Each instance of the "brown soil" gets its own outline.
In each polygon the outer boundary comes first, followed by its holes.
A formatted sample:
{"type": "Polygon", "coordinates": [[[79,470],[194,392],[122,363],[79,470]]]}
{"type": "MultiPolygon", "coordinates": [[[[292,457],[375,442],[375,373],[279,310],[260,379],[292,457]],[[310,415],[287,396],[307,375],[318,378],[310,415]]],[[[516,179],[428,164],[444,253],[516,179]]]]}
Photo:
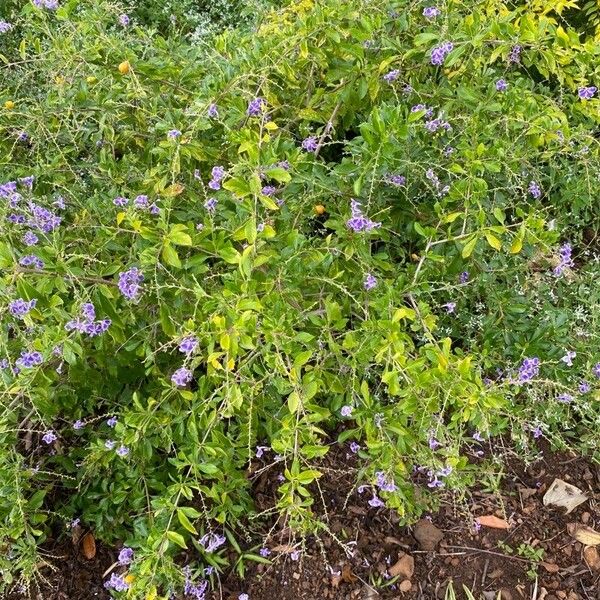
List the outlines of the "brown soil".
{"type": "MultiPolygon", "coordinates": [[[[476,599],[494,600],[501,591],[503,600],[600,600],[600,563],[590,568],[583,557],[584,546],[568,533],[567,524],[578,523],[600,530],[600,468],[582,458],[543,451],[538,460],[528,467],[515,460],[507,466],[500,493],[475,488],[469,497],[459,500],[448,493],[438,512],[430,516],[425,526],[444,536],[433,550],[427,550],[415,539],[416,527],[399,527],[397,518],[389,509],[368,507],[366,493],[361,496],[353,489],[353,458],[340,449],[329,453],[324,462],[319,494],[322,516],[329,531],[306,541],[299,560],[293,561],[290,554],[294,547],[286,529],[271,522],[269,532],[272,566],[249,562],[246,578],[242,581],[232,574],[222,579],[220,589],[210,600],[237,600],[240,593],[248,593],[250,600],[365,600],[386,599],[426,600],[443,599],[448,585],[452,581],[457,598],[464,598],[463,585],[474,591],[476,599]],[[581,488],[591,498],[567,516],[562,509],[543,506],[542,497],[554,478],[560,478],[581,488]],[[473,528],[473,518],[492,514],[511,524],[507,530],[483,527],[476,533],[473,528]],[[405,554],[398,568],[405,574],[390,579],[387,571],[405,554]],[[537,550],[544,550],[541,560],[531,556],[537,550]],[[409,573],[414,560],[414,573],[409,573]]],[[[103,574],[116,558],[117,552],[99,547],[95,559],[87,561],[79,549],[68,542],[47,550],[54,556],[55,571],[45,573],[51,587],[31,596],[45,600],[80,600],[109,598],[103,587],[103,574]]],[[[260,510],[272,506],[276,484],[271,471],[265,471],[255,481],[255,496],[260,510]]],[[[7,600],[23,599],[23,594],[13,594],[7,600]]],[[[247,545],[256,551],[256,543],[247,545]]]]}

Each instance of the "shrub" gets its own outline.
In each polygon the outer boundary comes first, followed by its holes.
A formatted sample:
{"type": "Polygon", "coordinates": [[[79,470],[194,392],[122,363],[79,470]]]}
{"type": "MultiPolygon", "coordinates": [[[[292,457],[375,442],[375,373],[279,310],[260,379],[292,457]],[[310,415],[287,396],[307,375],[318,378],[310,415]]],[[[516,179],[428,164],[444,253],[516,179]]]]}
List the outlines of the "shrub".
{"type": "MultiPolygon", "coordinates": [[[[25,581],[36,574],[36,547],[77,518],[108,543],[124,542],[135,549],[130,597],[154,597],[182,587],[183,575],[175,566],[180,548],[196,548],[194,567],[224,568],[222,549],[212,550],[207,536],[225,534],[236,547],[235,532],[254,512],[250,468],[263,454],[280,484],[276,509],[299,534],[323,530],[311,507],[320,461],[332,442],[349,443],[360,456],[365,505],[393,507],[406,523],[434,504],[440,487],[463,490],[477,474],[468,456],[479,440],[504,432],[511,421],[536,429],[531,389],[546,389],[542,373],[565,388],[558,351],[544,336],[568,344],[564,325],[520,331],[524,310],[513,277],[525,284],[534,263],[545,274],[536,294],[565,285],[573,266],[565,249],[555,277],[549,247],[559,241],[559,229],[548,225],[570,207],[588,221],[598,194],[598,95],[577,91],[592,86],[598,46],[550,15],[492,0],[447,4],[439,15],[395,2],[303,0],[271,16],[253,33],[224,32],[209,49],[117,22],[121,9],[109,3],[70,0],[54,11],[27,6],[10,33],[15,43],[6,50],[7,77],[1,100],[15,103],[0,112],[2,161],[1,334],[3,409],[0,417],[2,493],[0,497],[1,535],[13,559],[0,558],[5,582],[18,572],[25,581]],[[469,329],[468,304],[487,301],[482,327],[469,329]],[[510,376],[489,378],[500,365],[510,376]]],[[[565,406],[546,425],[576,424],[582,414],[565,406]]],[[[587,375],[597,359],[581,344],[578,364],[587,375]]]]}

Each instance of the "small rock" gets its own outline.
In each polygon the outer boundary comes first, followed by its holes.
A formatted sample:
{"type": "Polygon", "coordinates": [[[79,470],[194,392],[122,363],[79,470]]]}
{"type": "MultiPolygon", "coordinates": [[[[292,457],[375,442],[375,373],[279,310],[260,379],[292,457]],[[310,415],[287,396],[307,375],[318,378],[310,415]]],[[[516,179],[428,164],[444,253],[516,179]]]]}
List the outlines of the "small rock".
{"type": "Polygon", "coordinates": [[[399,557],[397,562],[388,569],[389,574],[393,577],[398,576],[402,577],[404,579],[408,579],[412,578],[414,571],[414,558],[408,554],[402,553],[399,557]]]}
{"type": "Polygon", "coordinates": [[[411,581],[407,579],[401,582],[398,589],[402,592],[408,592],[412,589],[412,585],[411,581]]]}
{"type": "Polygon", "coordinates": [[[443,538],[443,532],[427,519],[421,519],[414,526],[413,534],[422,549],[428,551],[434,550],[443,538]]]}
{"type": "Polygon", "coordinates": [[[298,580],[299,580],[301,576],[300,573],[294,572],[292,575],[293,579],[298,580]]]}
{"type": "Polygon", "coordinates": [[[504,600],[512,600],[513,598],[512,594],[508,589],[504,588],[503,587],[500,591],[501,599],[504,600]]]}
{"type": "Polygon", "coordinates": [[[589,521],[591,516],[589,512],[585,511],[581,516],[581,520],[584,524],[588,524],[589,521]]]}
{"type": "Polygon", "coordinates": [[[556,596],[561,599],[567,598],[566,597],[567,595],[565,591],[564,591],[561,590],[556,592],[556,596]]]}

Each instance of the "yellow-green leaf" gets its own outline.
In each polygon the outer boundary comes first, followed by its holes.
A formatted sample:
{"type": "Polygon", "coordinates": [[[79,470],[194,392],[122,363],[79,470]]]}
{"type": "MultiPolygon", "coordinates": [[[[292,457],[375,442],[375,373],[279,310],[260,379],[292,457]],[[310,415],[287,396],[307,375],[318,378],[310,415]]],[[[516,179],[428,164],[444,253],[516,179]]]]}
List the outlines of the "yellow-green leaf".
{"type": "Polygon", "coordinates": [[[489,232],[485,232],[485,236],[487,241],[490,246],[497,250],[501,250],[502,246],[502,244],[501,240],[489,232]]]}

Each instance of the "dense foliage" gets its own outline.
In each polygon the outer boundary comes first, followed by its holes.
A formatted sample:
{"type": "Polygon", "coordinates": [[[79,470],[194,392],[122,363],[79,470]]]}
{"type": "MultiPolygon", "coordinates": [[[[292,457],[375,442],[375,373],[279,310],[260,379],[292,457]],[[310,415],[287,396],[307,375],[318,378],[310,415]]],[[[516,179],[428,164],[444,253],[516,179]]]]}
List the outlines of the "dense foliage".
{"type": "Polygon", "coordinates": [[[124,20],[124,8],[105,1],[41,1],[8,5],[1,40],[3,75],[0,116],[0,304],[1,308],[0,525],[3,585],[28,584],[40,565],[37,547],[79,522],[108,543],[135,548],[130,579],[115,571],[109,583],[119,596],[157,598],[182,590],[202,598],[204,567],[224,568],[223,533],[245,560],[268,560],[257,552],[265,540],[242,552],[236,537],[255,515],[251,473],[265,467],[280,484],[276,511],[300,535],[325,529],[312,510],[321,459],[334,442],[359,455],[358,482],[366,508],[388,506],[408,522],[433,504],[441,488],[464,490],[485,468],[470,459],[489,438],[508,432],[526,450],[541,435],[597,453],[599,353],[597,225],[600,184],[598,83],[600,45],[588,31],[578,31],[575,3],[505,3],[495,0],[443,3],[305,0],[267,15],[255,32],[225,31],[208,48],[172,32],[143,28],[143,2],[124,20]],[[187,576],[178,567],[181,548],[195,549],[187,576]]]}

